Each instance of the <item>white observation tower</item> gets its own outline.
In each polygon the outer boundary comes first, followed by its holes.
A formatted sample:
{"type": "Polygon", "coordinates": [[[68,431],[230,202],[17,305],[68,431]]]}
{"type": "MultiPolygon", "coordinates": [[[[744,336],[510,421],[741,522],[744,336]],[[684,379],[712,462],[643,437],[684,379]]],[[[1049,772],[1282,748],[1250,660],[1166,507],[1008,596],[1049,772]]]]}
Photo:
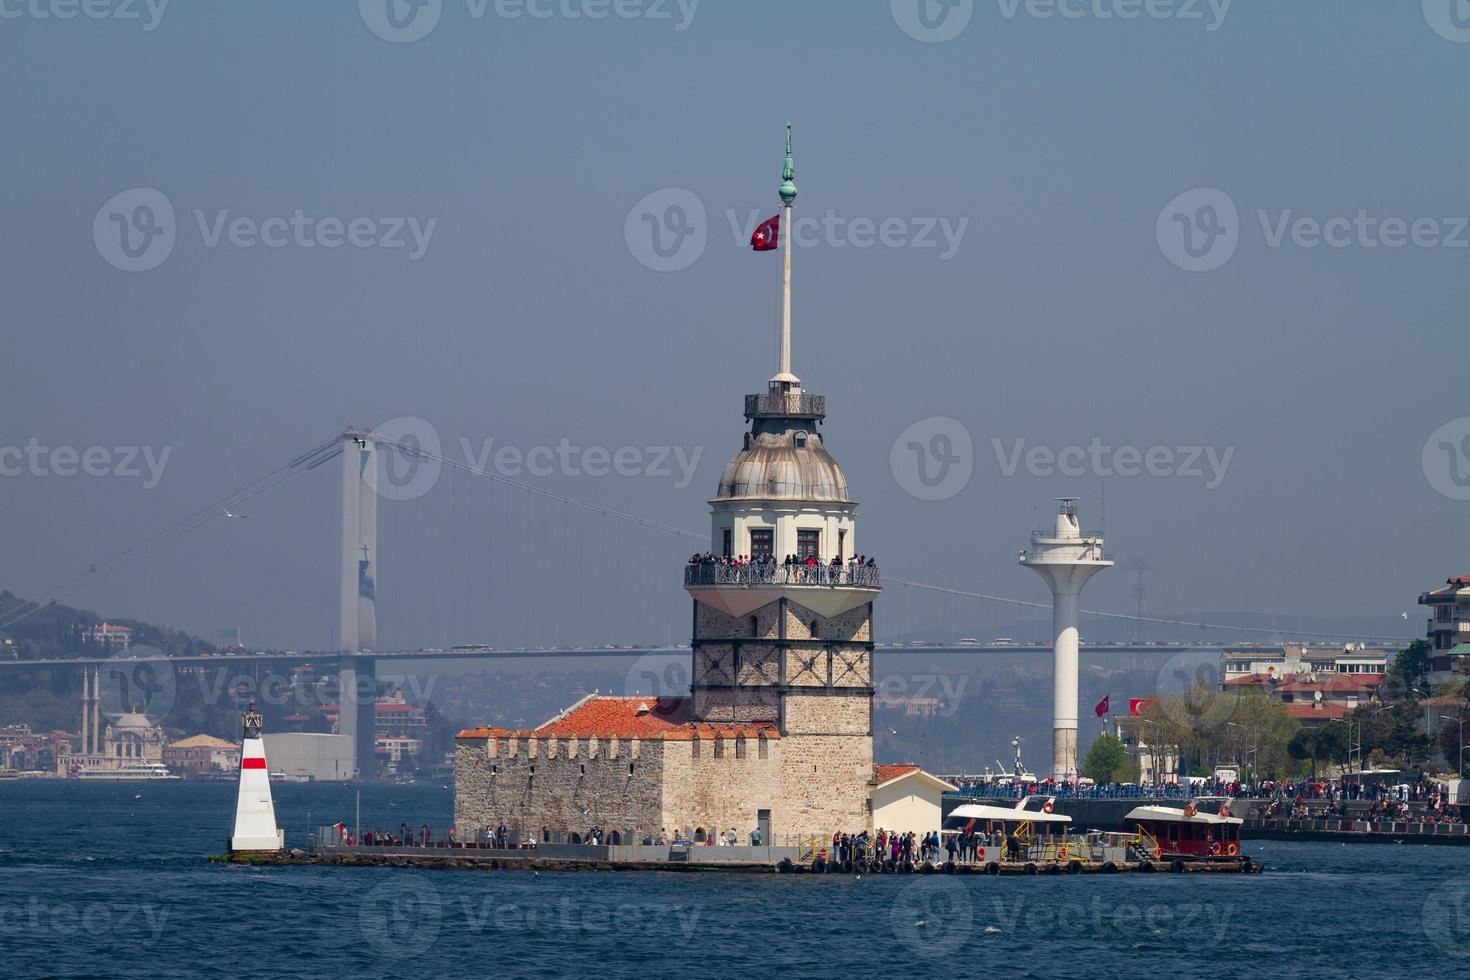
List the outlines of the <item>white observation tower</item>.
{"type": "Polygon", "coordinates": [[[1081,590],[1092,575],[1114,563],[1104,558],[1102,535],[1083,535],[1077,518],[1076,498],[1057,498],[1060,505],[1054,532],[1039,528],[1032,530],[1030,550],[1020,552],[1020,563],[1038,573],[1047,583],[1053,594],[1054,671],[1054,705],[1052,777],[1059,781],[1071,780],[1078,774],[1077,751],[1078,715],[1078,602],[1081,590]]]}

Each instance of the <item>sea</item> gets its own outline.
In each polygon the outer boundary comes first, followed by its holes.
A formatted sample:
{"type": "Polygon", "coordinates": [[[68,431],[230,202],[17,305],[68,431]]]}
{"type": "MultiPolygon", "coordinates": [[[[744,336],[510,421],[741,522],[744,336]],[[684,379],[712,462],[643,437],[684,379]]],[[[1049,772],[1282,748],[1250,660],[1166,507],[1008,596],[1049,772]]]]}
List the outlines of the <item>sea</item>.
{"type": "MultiPolygon", "coordinates": [[[[1267,866],[1264,875],[1147,875],[1020,877],[481,871],[229,866],[208,861],[223,850],[235,803],[231,783],[80,784],[47,779],[0,782],[0,977],[599,977],[1112,977],[1265,976],[1276,978],[1465,976],[1470,970],[1470,847],[1249,842],[1246,850],[1267,866]]],[[[338,822],[383,828],[449,825],[453,794],[447,785],[274,784],[278,818],[290,846],[304,846],[308,826],[338,822]]]]}

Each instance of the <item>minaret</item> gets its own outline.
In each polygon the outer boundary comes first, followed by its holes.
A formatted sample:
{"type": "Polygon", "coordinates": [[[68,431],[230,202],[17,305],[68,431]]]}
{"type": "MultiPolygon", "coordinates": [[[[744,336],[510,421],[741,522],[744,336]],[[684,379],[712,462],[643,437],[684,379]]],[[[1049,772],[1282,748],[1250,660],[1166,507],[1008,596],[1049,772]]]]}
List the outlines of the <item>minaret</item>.
{"type": "Polygon", "coordinates": [[[283,838],[276,824],[263,741],[261,736],[262,718],[253,700],[242,717],[242,756],[238,784],[236,815],[228,849],[233,853],[247,852],[275,852],[283,848],[283,838]]]}
{"type": "Polygon", "coordinates": [[[711,561],[694,561],[685,568],[685,586],[693,600],[691,719],[704,724],[775,722],[779,731],[780,786],[769,802],[772,834],[813,832],[816,827],[866,827],[867,784],[872,780],[872,605],[880,589],[877,567],[856,567],[855,512],[843,472],[826,448],[819,428],[825,420],[825,397],[805,392],[791,369],[791,212],[796,194],[789,125],[781,191],[783,232],[782,299],[776,369],[766,392],[744,396],[744,444],[725,467],[711,505],[711,561]]]}
{"type": "Polygon", "coordinates": [[[1054,532],[1050,534],[1039,528],[1032,530],[1030,551],[1021,551],[1020,563],[1038,573],[1047,583],[1053,594],[1054,670],[1054,708],[1052,778],[1069,781],[1078,774],[1077,751],[1078,710],[1078,602],[1081,590],[1092,575],[1114,563],[1103,558],[1103,537],[1096,535],[1083,536],[1077,517],[1076,498],[1056,498],[1061,505],[1054,532]]]}

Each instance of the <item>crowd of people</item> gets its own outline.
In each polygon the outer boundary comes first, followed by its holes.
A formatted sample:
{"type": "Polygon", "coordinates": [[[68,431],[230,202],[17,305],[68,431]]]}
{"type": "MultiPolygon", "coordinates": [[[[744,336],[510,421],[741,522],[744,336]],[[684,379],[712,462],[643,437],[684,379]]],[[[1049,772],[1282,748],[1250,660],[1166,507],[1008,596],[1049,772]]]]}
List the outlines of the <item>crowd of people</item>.
{"type": "Polygon", "coordinates": [[[874,557],[854,554],[845,561],[836,555],[826,562],[811,554],[803,556],[791,554],[778,561],[774,555],[720,555],[713,552],[691,554],[687,565],[692,568],[719,569],[721,578],[729,577],[737,581],[766,582],[805,582],[825,584],[837,584],[875,575],[878,565],[874,557]]]}
{"type": "Polygon", "coordinates": [[[940,848],[939,832],[930,832],[921,836],[913,832],[901,833],[881,829],[856,833],[833,832],[830,853],[824,856],[829,860],[846,862],[871,861],[876,860],[918,864],[937,858],[940,848]]]}

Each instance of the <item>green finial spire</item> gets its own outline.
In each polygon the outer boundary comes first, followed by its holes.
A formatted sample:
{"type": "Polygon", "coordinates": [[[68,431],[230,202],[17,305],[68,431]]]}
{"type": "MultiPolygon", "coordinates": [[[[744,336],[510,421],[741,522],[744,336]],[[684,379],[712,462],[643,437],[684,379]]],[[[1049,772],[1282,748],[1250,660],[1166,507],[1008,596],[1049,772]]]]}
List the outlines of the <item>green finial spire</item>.
{"type": "Polygon", "coordinates": [[[783,172],[783,182],[780,188],[780,196],[785,206],[791,206],[797,194],[797,189],[794,183],[794,165],[792,151],[792,128],[789,121],[786,127],[787,131],[786,140],[786,154],[783,172]]]}

